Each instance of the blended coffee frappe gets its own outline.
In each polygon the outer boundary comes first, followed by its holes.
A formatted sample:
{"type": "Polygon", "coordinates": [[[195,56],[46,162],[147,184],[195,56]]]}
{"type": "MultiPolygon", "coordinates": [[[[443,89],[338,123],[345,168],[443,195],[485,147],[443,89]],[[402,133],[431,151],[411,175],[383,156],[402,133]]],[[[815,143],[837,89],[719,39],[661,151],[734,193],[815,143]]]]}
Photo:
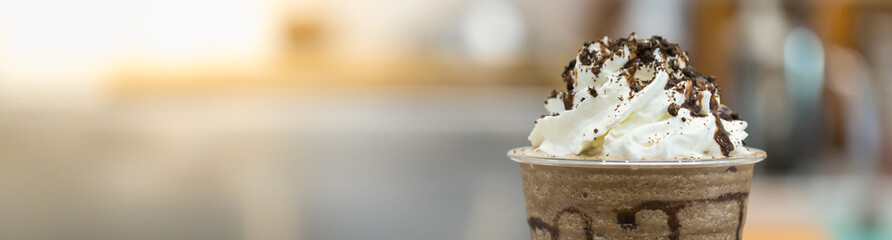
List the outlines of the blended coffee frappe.
{"type": "Polygon", "coordinates": [[[746,122],[739,119],[739,115],[720,102],[719,90],[714,77],[702,74],[687,64],[689,56],[676,45],[657,36],[640,40],[633,34],[626,38],[612,40],[605,37],[600,41],[586,43],[561,74],[567,90],[553,92],[544,104],[548,114],[538,119],[529,139],[532,146],[513,149],[507,154],[520,165],[531,239],[741,239],[754,164],[767,156],[762,150],[744,147],[746,122]]]}

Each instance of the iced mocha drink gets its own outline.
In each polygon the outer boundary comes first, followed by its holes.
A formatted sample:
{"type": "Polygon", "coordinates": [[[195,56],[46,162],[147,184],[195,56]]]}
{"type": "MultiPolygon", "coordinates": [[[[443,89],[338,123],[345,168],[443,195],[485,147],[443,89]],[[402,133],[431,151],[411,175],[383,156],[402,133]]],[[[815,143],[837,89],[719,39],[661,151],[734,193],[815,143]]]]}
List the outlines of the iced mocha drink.
{"type": "Polygon", "coordinates": [[[702,74],[687,64],[689,56],[677,46],[659,37],[640,40],[633,35],[625,38],[586,43],[562,73],[567,90],[554,91],[544,104],[548,114],[539,118],[529,138],[532,146],[514,149],[508,152],[509,157],[519,162],[527,211],[527,221],[532,239],[741,239],[754,164],[767,156],[762,150],[744,147],[746,122],[720,101],[720,95],[714,77],[702,74]]]}

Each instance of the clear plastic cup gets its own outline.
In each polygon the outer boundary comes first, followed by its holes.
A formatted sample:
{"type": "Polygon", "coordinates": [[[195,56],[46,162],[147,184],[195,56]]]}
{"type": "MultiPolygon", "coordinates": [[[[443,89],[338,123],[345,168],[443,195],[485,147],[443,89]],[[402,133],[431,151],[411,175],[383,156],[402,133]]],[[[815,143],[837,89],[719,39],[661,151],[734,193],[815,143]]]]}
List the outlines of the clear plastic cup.
{"type": "Polygon", "coordinates": [[[746,156],[688,160],[631,161],[615,158],[604,158],[592,159],[548,156],[529,147],[523,147],[510,150],[507,156],[519,163],[522,180],[531,239],[740,239],[746,216],[746,208],[754,164],[767,156],[763,150],[749,148],[751,153],[746,156]]]}

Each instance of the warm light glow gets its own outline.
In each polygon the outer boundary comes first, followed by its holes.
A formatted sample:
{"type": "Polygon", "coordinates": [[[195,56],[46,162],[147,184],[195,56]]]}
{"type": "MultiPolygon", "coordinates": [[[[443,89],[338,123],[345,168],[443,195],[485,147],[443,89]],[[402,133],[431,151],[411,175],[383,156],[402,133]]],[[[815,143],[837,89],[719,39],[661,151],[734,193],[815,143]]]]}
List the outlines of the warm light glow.
{"type": "Polygon", "coordinates": [[[53,91],[53,86],[64,86],[58,91],[67,94],[94,91],[102,85],[112,67],[119,62],[137,61],[164,66],[181,66],[210,61],[250,66],[269,58],[275,17],[271,16],[272,1],[235,0],[200,0],[120,1],[98,0],[74,1],[43,0],[39,1],[0,1],[0,85],[4,92],[24,93],[46,91],[53,91]]]}

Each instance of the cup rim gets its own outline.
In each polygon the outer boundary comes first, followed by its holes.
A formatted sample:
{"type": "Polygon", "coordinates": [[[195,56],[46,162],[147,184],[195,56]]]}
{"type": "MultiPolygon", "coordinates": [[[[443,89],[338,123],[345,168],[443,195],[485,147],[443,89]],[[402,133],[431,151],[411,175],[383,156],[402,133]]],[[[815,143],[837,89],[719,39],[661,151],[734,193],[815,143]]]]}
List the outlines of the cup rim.
{"type": "Polygon", "coordinates": [[[507,152],[507,156],[512,160],[519,163],[554,166],[577,167],[604,168],[679,168],[702,167],[713,167],[733,165],[753,164],[762,161],[767,157],[767,153],[763,150],[755,148],[746,148],[751,151],[749,154],[740,156],[690,159],[654,160],[634,160],[618,158],[608,158],[597,159],[568,156],[559,156],[547,155],[536,150],[529,146],[511,149],[507,152]],[[540,154],[539,156],[530,154],[532,152],[536,152],[540,154]]]}

